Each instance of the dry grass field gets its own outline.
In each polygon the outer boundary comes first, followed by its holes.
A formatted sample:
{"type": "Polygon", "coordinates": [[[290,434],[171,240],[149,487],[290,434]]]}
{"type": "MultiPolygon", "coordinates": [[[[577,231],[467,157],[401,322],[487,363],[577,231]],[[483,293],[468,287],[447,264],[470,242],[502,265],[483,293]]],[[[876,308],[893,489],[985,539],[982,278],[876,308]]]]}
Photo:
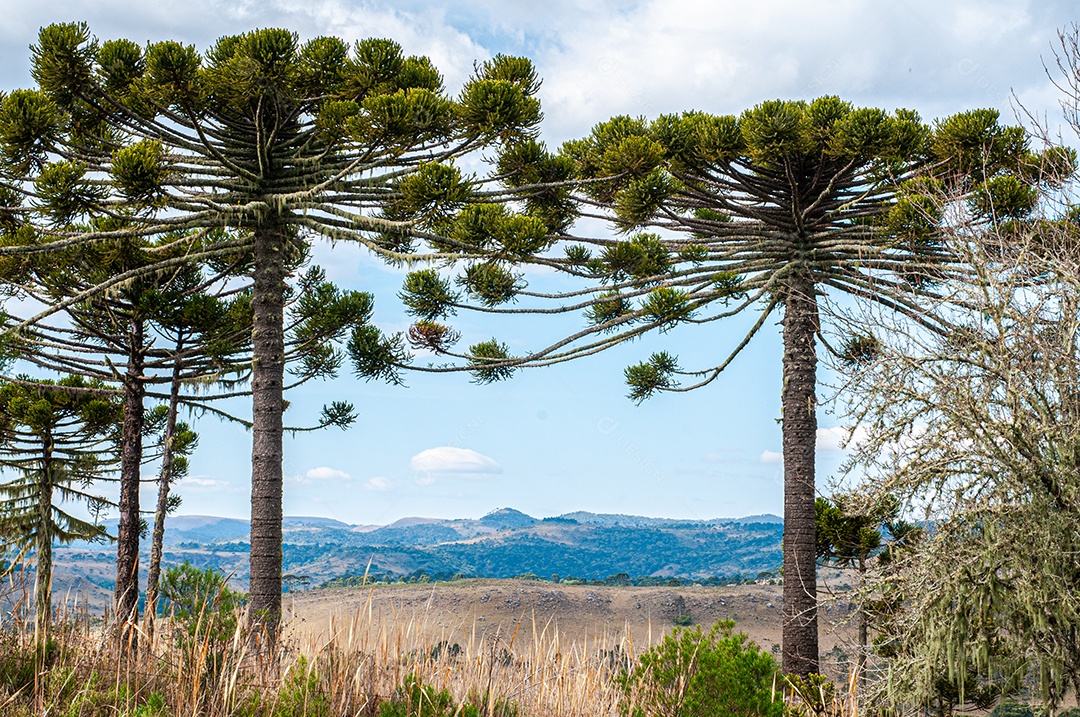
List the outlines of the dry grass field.
{"type": "MultiPolygon", "coordinates": [[[[391,630],[406,624],[432,644],[501,644],[513,652],[528,651],[536,641],[547,644],[554,640],[567,647],[604,649],[617,644],[638,653],[674,628],[677,615],[689,614],[694,624],[707,628],[719,620],[729,619],[761,647],[779,657],[781,620],[781,586],[761,584],[715,587],[648,587],[567,585],[536,581],[473,579],[449,583],[377,585],[365,588],[325,589],[286,594],[284,601],[289,638],[310,644],[333,641],[361,613],[365,624],[391,630]]],[[[850,652],[855,633],[850,604],[842,593],[824,603],[821,614],[821,652],[827,669],[837,675],[847,672],[842,655],[850,652]]]]}
{"type": "MultiPolygon", "coordinates": [[[[0,714],[8,715],[193,714],[220,717],[363,715],[371,717],[413,677],[458,699],[486,705],[488,715],[500,699],[514,704],[518,717],[616,717],[621,694],[615,677],[674,626],[676,616],[689,615],[694,624],[706,626],[727,618],[768,652],[779,652],[781,587],[756,584],[715,588],[558,585],[537,581],[476,579],[436,584],[402,584],[296,592],[285,596],[286,635],[277,658],[270,660],[239,632],[220,633],[216,615],[201,613],[184,623],[164,619],[152,638],[143,635],[136,661],[118,659],[111,630],[83,608],[82,617],[60,617],[57,622],[55,660],[39,679],[27,672],[22,683],[13,678],[33,665],[32,632],[25,622],[3,625],[4,645],[0,657],[8,676],[0,679],[0,714]]],[[[825,670],[846,684],[847,665],[836,657],[851,650],[850,605],[837,600],[822,610],[822,651],[825,670]]]]}

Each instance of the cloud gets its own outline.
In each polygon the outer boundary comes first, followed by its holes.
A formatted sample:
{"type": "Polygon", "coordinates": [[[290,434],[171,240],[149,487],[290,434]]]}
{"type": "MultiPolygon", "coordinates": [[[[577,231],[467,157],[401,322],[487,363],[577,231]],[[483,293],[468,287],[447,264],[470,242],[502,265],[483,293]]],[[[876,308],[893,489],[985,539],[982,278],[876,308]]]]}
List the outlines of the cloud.
{"type": "Polygon", "coordinates": [[[818,451],[833,452],[846,452],[852,450],[861,441],[865,439],[867,432],[864,427],[858,426],[853,430],[849,427],[840,426],[825,428],[818,428],[816,435],[816,447],[818,451]]]}
{"type": "Polygon", "coordinates": [[[759,461],[764,464],[782,464],[783,460],[783,456],[781,452],[766,450],[760,455],[759,461]]]}
{"type": "Polygon", "coordinates": [[[213,479],[206,476],[190,476],[177,481],[176,486],[181,489],[192,490],[200,492],[236,492],[234,486],[228,481],[217,479],[213,479]]]}
{"type": "Polygon", "coordinates": [[[385,492],[393,489],[393,483],[387,478],[383,476],[375,476],[363,483],[363,489],[376,492],[385,492]]]}
{"type": "Polygon", "coordinates": [[[350,475],[346,472],[325,466],[310,469],[306,472],[304,477],[309,480],[331,480],[344,481],[350,479],[350,475]]]}
{"type": "MultiPolygon", "coordinates": [[[[853,430],[849,427],[840,426],[818,428],[816,432],[816,442],[815,446],[818,453],[848,453],[861,441],[865,439],[867,432],[864,427],[858,426],[853,430]]],[[[764,464],[783,464],[783,452],[764,450],[758,460],[764,464]]]]}
{"type": "Polygon", "coordinates": [[[430,485],[440,478],[457,477],[475,479],[483,479],[503,472],[502,467],[493,459],[470,449],[447,446],[426,449],[411,458],[410,467],[415,474],[416,482],[421,485],[430,485]]]}

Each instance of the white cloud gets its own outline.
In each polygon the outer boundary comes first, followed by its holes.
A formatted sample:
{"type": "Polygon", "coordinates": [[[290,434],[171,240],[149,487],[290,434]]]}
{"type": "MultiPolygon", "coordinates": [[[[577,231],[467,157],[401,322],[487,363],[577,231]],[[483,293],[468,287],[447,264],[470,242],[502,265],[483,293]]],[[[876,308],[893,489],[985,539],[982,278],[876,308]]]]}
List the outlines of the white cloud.
{"type": "Polygon", "coordinates": [[[350,475],[346,472],[325,466],[310,469],[306,472],[304,477],[309,480],[329,480],[344,481],[350,479],[350,475]]]}
{"type": "Polygon", "coordinates": [[[766,450],[760,455],[759,461],[764,464],[782,464],[783,460],[783,456],[781,452],[766,450]]]}
{"type": "Polygon", "coordinates": [[[493,459],[470,449],[447,446],[426,449],[412,457],[410,461],[410,468],[414,471],[416,482],[421,485],[430,485],[440,478],[447,477],[457,477],[475,479],[483,479],[503,472],[502,467],[493,459]]]}
{"type": "MultiPolygon", "coordinates": [[[[861,441],[865,439],[867,432],[865,428],[860,426],[855,427],[854,432],[850,427],[838,426],[823,428],[818,428],[816,432],[816,451],[820,453],[846,453],[850,451],[861,441]]],[[[783,464],[783,452],[764,450],[758,460],[764,464],[783,464]]]]}
{"type": "Polygon", "coordinates": [[[818,451],[835,452],[841,451],[846,452],[854,448],[860,441],[864,440],[867,434],[865,427],[856,426],[853,431],[850,427],[837,426],[826,428],[818,428],[816,435],[816,447],[818,451]]]}
{"type": "Polygon", "coordinates": [[[363,486],[365,490],[380,492],[385,492],[393,489],[393,483],[387,477],[381,476],[376,476],[364,482],[363,486]]]}
{"type": "Polygon", "coordinates": [[[178,488],[212,491],[232,490],[234,488],[229,481],[214,479],[204,476],[190,476],[179,480],[176,484],[178,488]]]}

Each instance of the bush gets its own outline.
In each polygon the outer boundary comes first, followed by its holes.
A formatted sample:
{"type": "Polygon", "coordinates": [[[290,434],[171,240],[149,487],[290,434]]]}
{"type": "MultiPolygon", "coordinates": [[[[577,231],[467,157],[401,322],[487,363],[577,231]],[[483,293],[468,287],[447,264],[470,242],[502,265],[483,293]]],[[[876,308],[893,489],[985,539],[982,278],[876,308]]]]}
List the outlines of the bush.
{"type": "Polygon", "coordinates": [[[238,613],[244,602],[244,595],[228,587],[226,578],[220,571],[209,568],[199,569],[186,560],[182,565],[168,568],[162,580],[160,592],[166,610],[191,636],[197,632],[221,639],[231,639],[236,628],[238,613]]]}
{"type": "Polygon", "coordinates": [[[217,677],[224,663],[226,648],[239,628],[240,610],[246,597],[228,587],[226,576],[214,569],[200,569],[185,561],[182,565],[168,568],[163,576],[160,593],[167,613],[172,615],[174,622],[174,632],[177,644],[184,651],[205,660],[206,678],[217,677]]]}
{"type": "Polygon", "coordinates": [[[990,717],[1034,717],[1034,710],[1029,706],[1021,704],[1014,701],[1005,701],[995,707],[990,714],[990,717]]]}
{"type": "Polygon", "coordinates": [[[628,717],[782,717],[784,710],[782,701],[774,689],[779,668],[771,655],[763,652],[742,633],[733,633],[735,622],[728,620],[717,623],[705,634],[700,627],[687,630],[677,628],[660,643],[643,654],[635,668],[617,678],[623,693],[619,711],[628,717]]]}
{"type": "Polygon", "coordinates": [[[378,717],[479,717],[483,715],[493,717],[517,717],[518,712],[516,704],[502,699],[493,699],[490,713],[486,708],[488,700],[482,697],[473,696],[469,701],[458,704],[447,690],[437,690],[433,687],[423,685],[420,679],[413,675],[408,675],[405,680],[405,684],[397,689],[397,694],[390,700],[379,705],[378,717]]]}

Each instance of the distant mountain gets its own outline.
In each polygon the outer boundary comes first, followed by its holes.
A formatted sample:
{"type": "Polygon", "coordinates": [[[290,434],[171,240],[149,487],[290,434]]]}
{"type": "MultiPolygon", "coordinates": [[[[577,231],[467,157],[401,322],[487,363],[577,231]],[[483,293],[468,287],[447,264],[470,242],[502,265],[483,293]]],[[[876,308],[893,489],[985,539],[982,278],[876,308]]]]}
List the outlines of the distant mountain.
{"type": "Polygon", "coordinates": [[[482,525],[492,527],[498,530],[504,530],[522,528],[528,527],[538,522],[538,520],[526,514],[511,508],[503,508],[491,512],[481,518],[479,521],[482,525]]]}
{"type": "Polygon", "coordinates": [[[783,518],[774,514],[757,514],[759,515],[748,516],[736,519],[730,522],[735,522],[744,524],[757,523],[777,523],[782,525],[783,521],[783,518]]]}
{"type": "MultiPolygon", "coordinates": [[[[307,576],[314,585],[341,576],[363,574],[366,569],[380,573],[511,577],[524,574],[600,579],[624,572],[633,577],[676,577],[698,579],[715,576],[755,575],[776,569],[781,561],[782,519],[771,514],[732,519],[682,520],[579,511],[541,520],[511,508],[502,508],[477,519],[404,518],[386,526],[358,526],[323,517],[287,517],[283,520],[284,570],[294,576],[307,576]]],[[[170,516],[166,521],[164,564],[173,565],[187,560],[200,567],[214,567],[225,571],[240,588],[246,587],[250,533],[248,521],[207,516],[170,516]]],[[[56,548],[59,585],[97,585],[103,591],[111,587],[113,564],[110,545],[75,544],[56,548]]]]}

